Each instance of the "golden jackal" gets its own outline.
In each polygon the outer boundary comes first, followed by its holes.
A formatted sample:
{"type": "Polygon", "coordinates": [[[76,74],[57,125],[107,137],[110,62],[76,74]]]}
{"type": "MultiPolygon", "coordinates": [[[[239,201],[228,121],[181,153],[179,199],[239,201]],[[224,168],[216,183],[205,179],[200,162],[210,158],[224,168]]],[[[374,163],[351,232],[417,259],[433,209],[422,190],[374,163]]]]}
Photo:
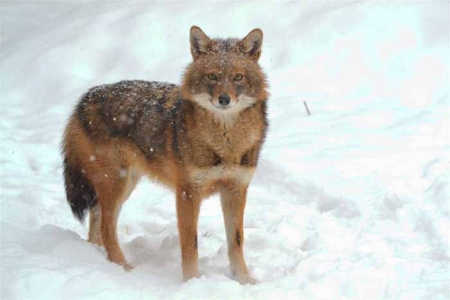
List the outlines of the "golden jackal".
{"type": "Polygon", "coordinates": [[[170,188],[175,192],[179,234],[181,249],[183,280],[198,276],[197,224],[201,200],[215,193],[220,193],[226,231],[231,269],[240,283],[253,283],[257,282],[249,274],[243,255],[244,234],[243,221],[248,187],[254,173],[267,128],[266,103],[268,96],[266,78],[258,64],[264,33],[259,29],[254,29],[243,39],[210,39],[199,27],[193,26],[190,31],[190,42],[193,61],[186,69],[180,86],[167,83],[140,81],[126,81],[95,87],[83,95],[68,122],[62,144],[64,160],[64,176],[67,199],[76,218],[83,221],[86,210],[90,209],[89,241],[105,247],[110,261],[120,264],[126,269],[130,268],[119,245],[117,234],[117,219],[122,206],[143,174],[170,188]]]}

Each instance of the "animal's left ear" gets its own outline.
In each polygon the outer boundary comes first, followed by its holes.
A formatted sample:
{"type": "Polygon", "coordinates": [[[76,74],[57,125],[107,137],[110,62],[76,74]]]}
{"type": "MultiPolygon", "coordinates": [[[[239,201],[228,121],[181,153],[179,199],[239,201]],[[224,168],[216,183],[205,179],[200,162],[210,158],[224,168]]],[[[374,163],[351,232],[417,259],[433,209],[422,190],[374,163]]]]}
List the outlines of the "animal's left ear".
{"type": "Polygon", "coordinates": [[[241,42],[241,51],[247,55],[253,60],[256,62],[259,60],[261,53],[262,44],[263,40],[263,33],[261,29],[253,29],[241,42]]]}
{"type": "Polygon", "coordinates": [[[190,35],[191,53],[194,59],[195,60],[196,60],[202,55],[206,54],[211,44],[211,40],[209,38],[200,28],[196,26],[192,26],[190,30],[190,35]]]}

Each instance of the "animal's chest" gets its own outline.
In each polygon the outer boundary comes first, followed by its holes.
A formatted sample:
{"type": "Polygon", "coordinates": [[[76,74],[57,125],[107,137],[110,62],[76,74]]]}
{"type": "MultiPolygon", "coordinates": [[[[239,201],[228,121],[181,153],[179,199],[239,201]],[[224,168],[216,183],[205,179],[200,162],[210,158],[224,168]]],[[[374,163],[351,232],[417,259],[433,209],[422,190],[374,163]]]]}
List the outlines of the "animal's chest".
{"type": "Polygon", "coordinates": [[[261,134],[256,130],[248,127],[246,131],[246,129],[231,131],[233,130],[227,131],[215,132],[205,137],[205,142],[204,149],[212,155],[214,156],[214,160],[213,165],[221,164],[228,165],[233,165],[240,164],[243,156],[258,143],[261,138],[261,134]]]}
{"type": "Polygon", "coordinates": [[[197,147],[193,147],[197,150],[190,153],[192,158],[189,163],[188,173],[191,181],[198,186],[209,187],[222,184],[226,182],[233,182],[243,184],[248,184],[253,176],[255,168],[242,164],[243,158],[257,146],[262,137],[257,130],[250,128],[245,130],[225,131],[227,130],[212,132],[197,141],[197,147]]]}

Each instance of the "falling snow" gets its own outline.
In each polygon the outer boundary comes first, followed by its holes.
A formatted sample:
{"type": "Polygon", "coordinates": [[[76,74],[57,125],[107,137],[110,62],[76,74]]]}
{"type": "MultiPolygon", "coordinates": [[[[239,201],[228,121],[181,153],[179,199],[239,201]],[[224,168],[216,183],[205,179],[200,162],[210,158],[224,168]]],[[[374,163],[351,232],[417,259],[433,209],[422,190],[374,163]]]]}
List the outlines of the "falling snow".
{"type": "MultiPolygon", "coordinates": [[[[445,1],[379,1],[247,2],[197,4],[189,2],[89,2],[1,2],[2,30],[0,53],[1,69],[1,210],[0,231],[1,299],[289,299],[440,300],[449,299],[449,175],[449,34],[449,3],[445,1]],[[271,94],[268,113],[270,128],[255,177],[248,191],[245,220],[245,255],[250,271],[261,282],[254,286],[240,286],[229,271],[225,233],[219,197],[213,197],[203,203],[199,221],[198,241],[200,278],[181,284],[180,254],[174,194],[143,180],[123,206],[118,225],[118,237],[128,260],[135,268],[129,273],[107,260],[104,248],[86,242],[88,227],[74,220],[66,201],[63,187],[60,143],[63,128],[77,101],[90,87],[100,85],[85,94],[104,91],[109,83],[120,82],[121,89],[134,89],[129,80],[142,79],[135,87],[149,87],[169,91],[174,85],[151,80],[179,83],[186,66],[191,61],[188,34],[192,23],[199,24],[208,36],[244,36],[257,26],[265,32],[260,64],[268,75],[271,94]],[[303,101],[307,102],[311,115],[305,111],[303,101]]],[[[123,108],[106,118],[117,125],[138,125],[137,115],[123,108]]],[[[99,153],[92,153],[88,160],[101,161],[99,153]]],[[[119,176],[126,176],[128,170],[120,169],[119,176]]],[[[149,98],[145,105],[157,105],[149,98]]]]}

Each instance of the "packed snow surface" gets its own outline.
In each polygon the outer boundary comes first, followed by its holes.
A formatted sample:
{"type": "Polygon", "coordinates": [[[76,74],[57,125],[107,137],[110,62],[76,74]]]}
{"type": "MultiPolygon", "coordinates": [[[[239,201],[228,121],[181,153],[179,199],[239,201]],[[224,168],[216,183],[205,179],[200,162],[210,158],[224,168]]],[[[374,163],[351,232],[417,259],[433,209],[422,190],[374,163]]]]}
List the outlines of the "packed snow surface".
{"type": "Polygon", "coordinates": [[[1,37],[0,57],[1,91],[1,229],[1,299],[361,299],[441,300],[450,298],[449,195],[449,1],[321,1],[280,3],[264,1],[233,2],[143,1],[94,2],[88,1],[14,1],[0,3],[1,37]],[[245,254],[251,273],[261,281],[255,286],[244,286],[234,281],[229,270],[224,229],[219,201],[216,196],[203,203],[199,224],[199,262],[201,277],[182,283],[174,198],[173,193],[143,180],[123,208],[119,223],[119,238],[128,260],[136,267],[130,273],[106,260],[105,249],[86,242],[87,228],[74,219],[65,200],[59,144],[66,120],[81,95],[93,86],[128,79],[139,79],[178,83],[186,65],[191,61],[188,32],[191,25],[198,25],[211,37],[242,37],[258,26],[265,32],[260,63],[269,77],[271,95],[269,107],[270,129],[257,172],[249,190],[245,221],[245,254]],[[307,103],[313,115],[307,116],[303,102],[307,103]]]}

